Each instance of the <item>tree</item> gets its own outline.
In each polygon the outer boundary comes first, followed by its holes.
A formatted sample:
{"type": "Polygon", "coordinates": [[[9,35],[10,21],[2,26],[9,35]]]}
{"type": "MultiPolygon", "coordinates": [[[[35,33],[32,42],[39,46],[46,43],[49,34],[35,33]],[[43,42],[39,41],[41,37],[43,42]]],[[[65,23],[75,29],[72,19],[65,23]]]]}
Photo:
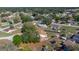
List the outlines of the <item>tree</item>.
{"type": "Polygon", "coordinates": [[[28,43],[30,38],[30,35],[27,33],[23,33],[22,37],[22,41],[25,43],[28,43]]]}
{"type": "Polygon", "coordinates": [[[11,14],[7,13],[5,14],[1,14],[1,17],[9,16],[11,14]]]}
{"type": "Polygon", "coordinates": [[[57,21],[61,19],[62,18],[58,16],[57,17],[54,13],[53,18],[57,21]]]}
{"type": "Polygon", "coordinates": [[[14,23],[17,23],[21,21],[19,14],[15,14],[14,20],[13,18],[14,23]]]}
{"type": "Polygon", "coordinates": [[[18,46],[19,46],[19,45],[22,41],[22,40],[21,36],[17,35],[16,34],[13,38],[13,43],[18,46]]]}
{"type": "Polygon", "coordinates": [[[37,34],[33,33],[35,34],[25,33],[22,35],[22,41],[25,43],[29,43],[33,42],[34,43],[39,42],[39,35],[36,33],[37,34]]]}
{"type": "Polygon", "coordinates": [[[36,28],[32,23],[33,22],[25,22],[23,25],[22,30],[23,34],[25,32],[29,32],[27,33],[32,32],[33,32],[37,29],[36,28]]]}
{"type": "Polygon", "coordinates": [[[74,17],[75,21],[79,21],[79,15],[74,16],[76,15],[72,16],[74,17]]]}
{"type": "Polygon", "coordinates": [[[40,39],[38,32],[37,33],[36,28],[31,22],[27,22],[25,23],[24,24],[24,25],[22,29],[22,33],[23,33],[22,37],[22,41],[26,43],[27,43],[30,42],[28,43],[33,42],[34,43],[39,42],[39,37],[40,39]]]}
{"type": "Polygon", "coordinates": [[[22,22],[25,23],[23,22],[31,21],[32,20],[30,16],[22,14],[20,14],[22,22]]]}
{"type": "Polygon", "coordinates": [[[44,23],[42,24],[50,25],[52,21],[52,20],[45,17],[44,17],[42,22],[44,23]]]}
{"type": "Polygon", "coordinates": [[[32,35],[30,34],[29,33],[30,37],[30,42],[37,43],[35,42],[39,42],[39,38],[40,38],[39,34],[36,32],[32,33],[32,35]]]}

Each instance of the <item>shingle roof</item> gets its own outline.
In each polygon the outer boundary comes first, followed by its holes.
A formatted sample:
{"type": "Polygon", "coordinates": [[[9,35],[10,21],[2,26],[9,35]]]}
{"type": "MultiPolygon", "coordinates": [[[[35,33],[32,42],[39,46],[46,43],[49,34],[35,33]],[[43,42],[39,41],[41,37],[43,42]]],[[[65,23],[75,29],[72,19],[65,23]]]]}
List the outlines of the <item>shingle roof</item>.
{"type": "Polygon", "coordinates": [[[79,34],[75,34],[71,39],[72,40],[78,43],[79,43],[79,34]]]}

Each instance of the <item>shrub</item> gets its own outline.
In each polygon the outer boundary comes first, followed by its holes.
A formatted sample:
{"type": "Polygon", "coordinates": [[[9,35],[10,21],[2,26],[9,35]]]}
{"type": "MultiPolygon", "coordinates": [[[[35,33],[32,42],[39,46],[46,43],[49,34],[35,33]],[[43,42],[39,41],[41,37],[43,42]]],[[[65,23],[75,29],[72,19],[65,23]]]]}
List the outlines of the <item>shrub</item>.
{"type": "Polygon", "coordinates": [[[21,36],[17,35],[16,34],[13,38],[13,43],[18,46],[19,46],[19,45],[22,41],[22,40],[21,36]]]}

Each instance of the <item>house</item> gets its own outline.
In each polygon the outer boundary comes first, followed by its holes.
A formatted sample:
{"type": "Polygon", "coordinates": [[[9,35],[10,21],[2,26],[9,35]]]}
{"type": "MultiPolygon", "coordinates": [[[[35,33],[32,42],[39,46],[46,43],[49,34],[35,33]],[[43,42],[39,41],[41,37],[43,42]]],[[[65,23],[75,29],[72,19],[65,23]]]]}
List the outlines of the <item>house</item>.
{"type": "Polygon", "coordinates": [[[69,25],[75,25],[76,24],[73,18],[72,18],[68,20],[69,25]]]}
{"type": "Polygon", "coordinates": [[[63,17],[67,16],[67,13],[65,12],[63,12],[61,17],[63,17]]]}
{"type": "Polygon", "coordinates": [[[47,25],[46,24],[42,24],[42,21],[37,21],[37,26],[43,28],[47,28],[47,25]]]}
{"type": "Polygon", "coordinates": [[[71,36],[70,38],[71,40],[77,42],[75,43],[79,43],[79,31],[78,33],[71,36]]]}
{"type": "Polygon", "coordinates": [[[48,40],[47,35],[40,34],[40,38],[41,40],[39,41],[43,41],[48,40]]]}
{"type": "Polygon", "coordinates": [[[60,33],[58,33],[60,32],[56,33],[56,37],[59,38],[60,38],[60,33]]]}
{"type": "Polygon", "coordinates": [[[67,47],[76,45],[76,43],[75,42],[68,39],[69,40],[64,40],[66,41],[62,44],[65,44],[67,47]]]}
{"type": "Polygon", "coordinates": [[[57,24],[52,22],[51,27],[52,30],[56,30],[60,29],[60,26],[57,24]]]}

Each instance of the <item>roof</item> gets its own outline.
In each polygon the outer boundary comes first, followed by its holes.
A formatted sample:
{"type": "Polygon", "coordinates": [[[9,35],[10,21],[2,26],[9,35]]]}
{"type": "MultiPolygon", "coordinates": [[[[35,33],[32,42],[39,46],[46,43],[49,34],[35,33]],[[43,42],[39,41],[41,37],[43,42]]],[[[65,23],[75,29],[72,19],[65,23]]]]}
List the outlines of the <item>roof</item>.
{"type": "Polygon", "coordinates": [[[72,40],[78,43],[79,43],[79,34],[77,34],[73,35],[74,36],[70,39],[72,40]]]}
{"type": "Polygon", "coordinates": [[[41,37],[47,37],[47,35],[40,34],[41,37]]]}

